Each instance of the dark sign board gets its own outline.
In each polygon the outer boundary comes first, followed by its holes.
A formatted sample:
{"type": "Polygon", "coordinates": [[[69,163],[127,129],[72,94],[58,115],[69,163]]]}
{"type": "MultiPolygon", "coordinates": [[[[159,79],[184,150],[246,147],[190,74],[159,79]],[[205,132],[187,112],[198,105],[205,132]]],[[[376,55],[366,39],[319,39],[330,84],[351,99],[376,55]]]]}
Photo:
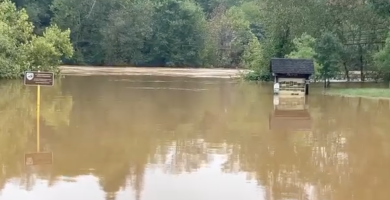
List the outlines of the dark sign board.
{"type": "Polygon", "coordinates": [[[25,156],[25,164],[26,166],[43,165],[51,165],[53,162],[53,153],[51,152],[38,152],[34,153],[26,153],[25,156]]]}
{"type": "Polygon", "coordinates": [[[53,86],[54,84],[54,73],[50,72],[44,72],[30,71],[26,71],[24,75],[24,84],[30,86],[53,86]]]}

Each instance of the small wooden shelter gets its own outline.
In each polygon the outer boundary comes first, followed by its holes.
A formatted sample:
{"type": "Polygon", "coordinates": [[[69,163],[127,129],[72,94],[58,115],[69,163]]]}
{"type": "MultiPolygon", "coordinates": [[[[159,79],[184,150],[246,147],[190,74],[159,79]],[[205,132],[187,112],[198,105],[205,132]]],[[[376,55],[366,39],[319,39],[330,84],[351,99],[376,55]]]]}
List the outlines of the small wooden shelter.
{"type": "Polygon", "coordinates": [[[301,59],[279,58],[272,58],[270,65],[270,70],[274,78],[274,83],[279,83],[279,94],[284,95],[284,94],[289,95],[309,95],[309,79],[312,74],[314,74],[314,61],[310,59],[301,59]]]}

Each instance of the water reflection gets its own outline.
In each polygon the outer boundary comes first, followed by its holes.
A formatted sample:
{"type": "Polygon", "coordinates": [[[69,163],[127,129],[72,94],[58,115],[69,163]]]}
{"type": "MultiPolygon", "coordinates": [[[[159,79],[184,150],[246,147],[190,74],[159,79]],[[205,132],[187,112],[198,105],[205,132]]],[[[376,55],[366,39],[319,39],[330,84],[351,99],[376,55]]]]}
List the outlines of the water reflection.
{"type": "MultiPolygon", "coordinates": [[[[10,179],[18,177],[20,184],[25,185],[28,190],[32,184],[28,174],[24,170],[24,152],[36,151],[36,137],[35,133],[36,117],[36,92],[33,87],[25,87],[21,81],[8,81],[0,83],[0,94],[2,94],[0,100],[0,164],[1,168],[0,179],[0,187],[3,188],[10,179]]],[[[59,129],[69,126],[68,121],[73,102],[71,97],[64,94],[60,89],[61,82],[57,80],[56,87],[42,89],[41,108],[41,117],[46,124],[59,129]]],[[[47,148],[47,141],[43,141],[44,148],[47,148]]]]}
{"type": "Polygon", "coordinates": [[[291,96],[289,95],[285,96],[274,95],[274,110],[270,117],[270,129],[273,130],[299,131],[311,131],[312,127],[311,128],[312,122],[311,117],[308,109],[306,103],[306,96],[291,96]]]}
{"type": "Polygon", "coordinates": [[[305,200],[388,199],[390,182],[390,142],[389,129],[390,107],[388,101],[382,101],[310,95],[303,108],[297,99],[295,107],[288,108],[293,112],[305,110],[310,114],[311,131],[301,131],[269,130],[269,114],[283,108],[282,103],[286,99],[279,99],[279,106],[273,107],[272,86],[232,82],[225,80],[154,77],[133,77],[126,81],[113,81],[117,77],[68,77],[54,88],[41,92],[47,103],[42,103],[42,110],[48,110],[43,117],[41,138],[46,144],[46,148],[54,153],[55,161],[52,166],[38,167],[28,171],[24,168],[23,155],[28,149],[35,149],[34,124],[34,90],[10,81],[2,85],[1,90],[9,92],[9,100],[1,99],[1,111],[8,113],[0,116],[1,128],[0,165],[2,169],[0,180],[2,190],[0,199],[84,199],[135,199],[146,200],[169,199],[175,200],[222,199],[228,200],[289,199],[305,200]],[[180,88],[176,89],[134,89],[134,87],[180,88]],[[10,102],[20,101],[17,105],[10,102]]]}

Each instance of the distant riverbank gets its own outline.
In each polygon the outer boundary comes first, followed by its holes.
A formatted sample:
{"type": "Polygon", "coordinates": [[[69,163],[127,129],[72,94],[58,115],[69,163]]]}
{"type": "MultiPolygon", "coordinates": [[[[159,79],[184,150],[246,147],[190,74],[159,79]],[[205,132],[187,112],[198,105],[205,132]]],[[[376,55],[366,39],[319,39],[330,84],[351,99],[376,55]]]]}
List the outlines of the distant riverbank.
{"type": "Polygon", "coordinates": [[[347,88],[343,89],[331,89],[325,92],[327,93],[324,94],[329,95],[333,95],[349,97],[361,97],[366,98],[385,99],[390,99],[390,89],[386,88],[347,88]]]}
{"type": "MultiPolygon", "coordinates": [[[[163,76],[192,77],[207,78],[241,78],[243,74],[250,72],[252,70],[244,69],[234,69],[212,68],[179,68],[157,67],[122,67],[100,66],[74,66],[64,65],[59,67],[62,75],[86,76],[97,75],[140,75],[163,76]]],[[[353,79],[349,80],[341,78],[343,79],[333,79],[329,81],[335,83],[356,82],[361,82],[360,79],[353,79]]],[[[374,82],[374,80],[368,79],[364,82],[374,82]]],[[[317,80],[315,82],[319,83],[324,82],[321,80],[317,80]]]]}
{"type": "Polygon", "coordinates": [[[166,76],[171,76],[194,77],[198,77],[221,78],[239,78],[242,74],[247,72],[249,70],[241,69],[224,69],[202,68],[176,68],[154,67],[118,67],[80,66],[60,66],[61,74],[66,75],[88,76],[93,75],[143,75],[166,76]]]}

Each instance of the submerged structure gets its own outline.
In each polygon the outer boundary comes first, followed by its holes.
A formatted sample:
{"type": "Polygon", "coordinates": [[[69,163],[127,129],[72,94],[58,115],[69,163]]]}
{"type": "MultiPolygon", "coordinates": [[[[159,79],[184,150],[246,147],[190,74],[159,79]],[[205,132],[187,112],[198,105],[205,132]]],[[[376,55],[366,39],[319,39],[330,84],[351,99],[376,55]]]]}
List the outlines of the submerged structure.
{"type": "Polygon", "coordinates": [[[306,102],[306,96],[286,96],[288,95],[280,96],[276,95],[274,98],[274,109],[273,113],[269,117],[269,126],[270,130],[274,130],[293,131],[293,132],[298,131],[312,131],[312,120],[306,102]]]}
{"type": "Polygon", "coordinates": [[[314,61],[310,59],[301,59],[279,58],[271,58],[270,69],[274,79],[274,85],[276,83],[277,93],[281,95],[296,95],[294,96],[309,95],[309,79],[312,74],[314,74],[314,61]]]}

